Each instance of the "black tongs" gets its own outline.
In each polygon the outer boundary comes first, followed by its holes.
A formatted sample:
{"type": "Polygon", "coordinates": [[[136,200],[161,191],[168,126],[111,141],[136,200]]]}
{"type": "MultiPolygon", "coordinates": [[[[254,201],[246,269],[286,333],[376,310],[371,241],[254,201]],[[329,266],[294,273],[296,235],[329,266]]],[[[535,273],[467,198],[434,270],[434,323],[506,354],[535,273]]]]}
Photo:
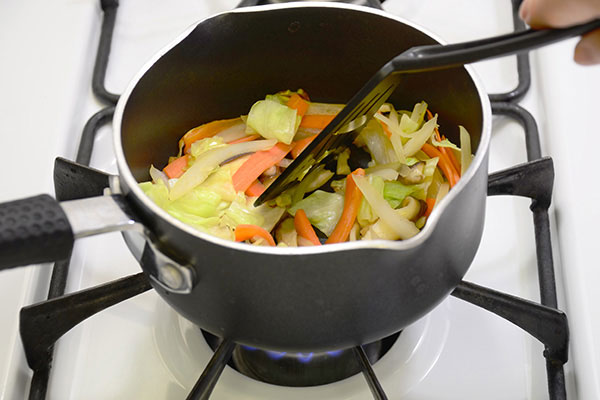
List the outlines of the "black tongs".
{"type": "Polygon", "coordinates": [[[255,202],[255,206],[275,198],[295,182],[300,180],[332,153],[339,153],[349,146],[381,106],[390,96],[399,84],[402,74],[416,73],[456,67],[475,62],[514,54],[536,48],[579,35],[600,28],[600,19],[562,29],[531,30],[451,45],[433,45],[413,47],[397,56],[385,64],[360,90],[297,158],[263,193],[255,202]]]}

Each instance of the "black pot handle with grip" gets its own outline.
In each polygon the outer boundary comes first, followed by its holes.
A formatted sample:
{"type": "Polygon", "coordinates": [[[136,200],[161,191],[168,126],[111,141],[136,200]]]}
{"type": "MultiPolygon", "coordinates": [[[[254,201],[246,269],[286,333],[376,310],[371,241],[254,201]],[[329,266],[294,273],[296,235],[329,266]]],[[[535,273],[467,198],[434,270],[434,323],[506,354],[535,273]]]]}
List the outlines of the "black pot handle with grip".
{"type": "Polygon", "coordinates": [[[63,209],[55,199],[48,195],[36,196],[8,202],[0,204],[0,269],[4,269],[43,262],[58,261],[68,258],[72,250],[75,238],[68,219],[63,209]]]}
{"type": "Polygon", "coordinates": [[[143,226],[133,218],[123,195],[109,195],[59,202],[48,195],[41,195],[0,204],[0,270],[33,264],[63,260],[69,257],[73,247],[75,239],[110,232],[128,230],[136,230],[143,234],[145,231],[143,226]]]}

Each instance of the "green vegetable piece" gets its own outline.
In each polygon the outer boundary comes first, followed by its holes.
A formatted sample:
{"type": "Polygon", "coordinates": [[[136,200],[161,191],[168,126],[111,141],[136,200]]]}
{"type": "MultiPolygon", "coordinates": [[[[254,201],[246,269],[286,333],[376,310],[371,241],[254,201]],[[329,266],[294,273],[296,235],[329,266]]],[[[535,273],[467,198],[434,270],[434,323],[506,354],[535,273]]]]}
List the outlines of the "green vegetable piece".
{"type": "Polygon", "coordinates": [[[328,236],[332,233],[342,213],[344,204],[344,196],[337,193],[331,193],[318,190],[298,202],[287,211],[293,216],[298,209],[303,209],[311,223],[328,236]]]}
{"type": "Polygon", "coordinates": [[[421,190],[422,192],[422,185],[419,184],[415,185],[405,185],[400,182],[396,181],[389,181],[385,182],[383,190],[383,196],[385,200],[389,203],[391,207],[395,209],[399,207],[407,196],[409,196],[421,190]]]}
{"type": "Polygon", "coordinates": [[[256,102],[252,107],[248,115],[247,124],[251,128],[265,138],[270,139],[275,139],[286,144],[290,144],[298,128],[301,118],[298,117],[297,110],[288,107],[274,100],[269,99],[256,102]]]}

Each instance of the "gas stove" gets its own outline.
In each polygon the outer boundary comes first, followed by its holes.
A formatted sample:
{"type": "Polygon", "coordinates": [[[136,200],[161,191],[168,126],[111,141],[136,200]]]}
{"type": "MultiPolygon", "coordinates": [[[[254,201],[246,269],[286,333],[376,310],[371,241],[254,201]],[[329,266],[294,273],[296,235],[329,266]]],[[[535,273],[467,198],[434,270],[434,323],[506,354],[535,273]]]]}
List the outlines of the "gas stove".
{"type": "MultiPolygon", "coordinates": [[[[6,93],[0,101],[4,131],[0,137],[0,150],[7,166],[22,165],[26,168],[6,168],[2,176],[6,183],[0,201],[52,191],[52,164],[59,155],[110,173],[117,174],[109,125],[111,93],[120,93],[146,60],[188,26],[204,17],[236,7],[238,0],[161,2],[153,1],[101,2],[111,10],[104,13],[98,1],[65,2],[6,2],[0,5],[0,47],[8,57],[0,66],[0,82],[6,93]],[[102,25],[111,25],[109,15],[116,16],[103,98],[94,96],[90,84],[102,25]]],[[[531,86],[528,92],[518,92],[529,75],[514,57],[474,65],[489,93],[512,93],[505,98],[496,97],[490,158],[490,173],[538,158],[530,134],[532,121],[528,115],[535,117],[543,154],[553,156],[556,178],[550,220],[558,293],[558,307],[568,315],[571,335],[569,362],[564,365],[565,391],[569,398],[600,399],[600,369],[598,296],[593,289],[600,283],[600,273],[592,270],[593,230],[600,217],[594,206],[600,199],[600,190],[591,182],[592,146],[581,145],[593,139],[593,125],[588,118],[599,105],[592,89],[600,87],[600,69],[576,67],[571,61],[573,40],[531,53],[531,86]],[[523,113],[510,98],[524,96],[519,104],[531,114],[523,113]]],[[[55,399],[186,399],[214,352],[203,333],[168,307],[150,290],[98,313],[68,331],[56,344],[50,375],[37,374],[33,379],[19,335],[19,308],[46,300],[52,270],[43,265],[2,272],[0,286],[4,300],[0,315],[0,399],[40,398],[55,399]]],[[[210,399],[369,399],[385,393],[389,399],[540,399],[549,397],[544,347],[537,339],[498,316],[462,300],[477,291],[467,285],[427,315],[403,331],[371,369],[380,388],[370,388],[361,373],[323,386],[297,387],[267,384],[225,366],[210,399]]],[[[464,280],[535,302],[540,301],[536,254],[538,222],[530,210],[531,199],[514,196],[488,197],[485,229],[480,249],[464,280]]],[[[513,9],[511,1],[495,2],[388,0],[382,5],[385,10],[420,24],[451,43],[513,31],[513,9]]],[[[77,240],[64,290],[71,293],[129,276],[144,288],[139,279],[140,268],[118,233],[77,240]]],[[[314,356],[309,353],[292,355],[310,364],[314,356]]],[[[55,277],[51,289],[60,296],[60,277],[55,277]]],[[[550,398],[562,398],[550,389],[550,398]]],[[[502,175],[490,180],[501,183],[502,175]]]]}

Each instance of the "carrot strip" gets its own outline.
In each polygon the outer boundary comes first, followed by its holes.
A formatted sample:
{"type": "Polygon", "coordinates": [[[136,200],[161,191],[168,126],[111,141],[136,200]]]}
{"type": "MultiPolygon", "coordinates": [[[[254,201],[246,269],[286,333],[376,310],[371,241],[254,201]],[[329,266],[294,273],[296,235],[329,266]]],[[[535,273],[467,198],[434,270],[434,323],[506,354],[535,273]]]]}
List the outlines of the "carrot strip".
{"type": "Polygon", "coordinates": [[[241,119],[237,118],[213,121],[199,126],[190,130],[180,139],[179,144],[180,148],[184,147],[184,152],[188,153],[192,144],[196,141],[216,135],[217,133],[234,125],[240,123],[241,119]]]}
{"type": "MultiPolygon", "coordinates": [[[[450,162],[456,173],[460,178],[460,173],[461,169],[459,164],[451,150],[447,148],[443,147],[438,147],[438,149],[450,162]]],[[[440,135],[440,132],[436,126],[434,129],[436,140],[441,142],[445,137],[440,135]]],[[[433,116],[431,111],[427,109],[426,112],[429,121],[433,116]]]]}
{"type": "Polygon", "coordinates": [[[425,203],[426,201],[427,207],[427,208],[424,215],[428,218],[432,211],[436,201],[436,199],[432,198],[426,198],[425,203]]]}
{"type": "Polygon", "coordinates": [[[290,98],[287,103],[287,106],[293,109],[297,109],[297,114],[301,117],[303,117],[306,113],[309,107],[309,103],[302,98],[302,97],[295,93],[290,97],[290,98]]]}
{"type": "MultiPolygon", "coordinates": [[[[445,149],[447,150],[446,154],[459,176],[461,176],[461,169],[459,161],[456,158],[452,150],[450,149],[445,149]]],[[[442,136],[442,140],[446,140],[445,136],[442,136]]]]}
{"type": "Polygon", "coordinates": [[[259,176],[267,169],[281,161],[287,154],[293,146],[282,143],[275,144],[275,146],[268,150],[256,152],[233,174],[232,179],[233,185],[236,191],[246,191],[259,176]]]}
{"type": "Polygon", "coordinates": [[[349,175],[347,175],[346,182],[346,186],[344,204],[344,208],[341,216],[334,230],[327,240],[325,244],[337,243],[346,241],[348,237],[356,219],[358,211],[360,207],[362,199],[362,193],[355,183],[353,175],[365,176],[365,171],[359,167],[349,175]]]}
{"type": "Polygon", "coordinates": [[[248,240],[256,236],[260,237],[264,239],[268,242],[271,247],[276,245],[274,240],[270,233],[260,226],[248,224],[239,224],[235,229],[235,240],[238,242],[248,240]]]}
{"type": "Polygon", "coordinates": [[[253,197],[257,197],[261,195],[266,189],[266,187],[257,179],[246,189],[245,194],[248,196],[253,197]]]}
{"type": "Polygon", "coordinates": [[[298,209],[295,214],[294,221],[295,228],[299,236],[303,237],[311,242],[315,245],[322,245],[318,238],[309,220],[306,215],[305,211],[301,209],[298,209]]]}
{"type": "Polygon", "coordinates": [[[300,122],[300,127],[310,129],[318,129],[322,130],[334,119],[335,115],[318,115],[305,115],[302,119],[301,124],[300,122]]]}
{"type": "Polygon", "coordinates": [[[438,149],[430,144],[425,143],[421,149],[431,158],[435,157],[439,158],[438,166],[442,171],[450,184],[450,187],[453,187],[457,183],[459,179],[459,175],[454,169],[450,161],[446,157],[445,155],[441,153],[438,149]]]}
{"type": "Polygon", "coordinates": [[[255,140],[259,138],[261,136],[258,134],[253,134],[251,135],[242,137],[242,138],[237,139],[230,142],[227,143],[229,144],[234,144],[247,142],[255,140]]]}
{"type": "Polygon", "coordinates": [[[291,154],[294,159],[298,157],[299,155],[318,135],[319,134],[315,134],[315,135],[300,140],[295,142],[291,151],[291,154]]]}
{"type": "Polygon", "coordinates": [[[164,167],[163,171],[169,179],[178,178],[184,173],[188,163],[189,155],[185,155],[174,160],[164,167]]]}

